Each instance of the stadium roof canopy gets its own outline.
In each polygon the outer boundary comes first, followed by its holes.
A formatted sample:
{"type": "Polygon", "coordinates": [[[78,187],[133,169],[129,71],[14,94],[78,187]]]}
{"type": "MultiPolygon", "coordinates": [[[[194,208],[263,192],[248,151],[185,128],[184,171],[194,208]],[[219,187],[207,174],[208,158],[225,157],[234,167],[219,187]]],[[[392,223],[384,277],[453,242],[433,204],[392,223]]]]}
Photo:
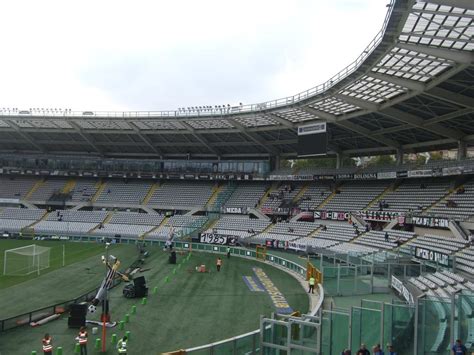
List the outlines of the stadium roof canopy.
{"type": "Polygon", "coordinates": [[[451,148],[474,141],[474,2],[470,0],[432,0],[425,2],[410,0],[391,0],[383,27],[366,49],[354,62],[323,84],[289,97],[257,104],[234,106],[194,107],[171,111],[145,112],[77,112],[49,109],[0,109],[0,152],[68,154],[95,154],[99,156],[180,158],[190,154],[195,158],[254,158],[274,156],[296,157],[298,125],[320,120],[328,122],[330,152],[348,155],[372,155],[382,153],[409,152],[451,148]]]}

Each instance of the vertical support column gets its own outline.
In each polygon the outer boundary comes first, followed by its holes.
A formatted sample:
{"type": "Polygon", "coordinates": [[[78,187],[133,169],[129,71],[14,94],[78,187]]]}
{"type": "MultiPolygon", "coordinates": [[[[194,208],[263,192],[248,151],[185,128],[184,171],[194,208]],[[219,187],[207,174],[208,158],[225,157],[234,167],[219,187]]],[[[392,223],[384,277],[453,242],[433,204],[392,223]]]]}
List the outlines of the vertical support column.
{"type": "Polygon", "coordinates": [[[348,343],[348,349],[351,349],[352,345],[352,321],[353,321],[352,317],[352,313],[353,307],[351,306],[349,310],[349,326],[348,343]]]}
{"type": "Polygon", "coordinates": [[[275,155],[277,156],[274,156],[274,166],[272,170],[276,170],[280,168],[281,164],[281,157],[279,155],[275,155]]]}
{"type": "Polygon", "coordinates": [[[333,302],[330,302],[329,320],[329,343],[329,353],[331,354],[333,353],[332,344],[332,326],[333,308],[333,302]]]}
{"type": "Polygon", "coordinates": [[[383,348],[384,344],[384,329],[385,311],[385,306],[384,302],[381,302],[381,326],[380,324],[381,330],[380,339],[380,343],[382,346],[383,348]]]}
{"type": "Polygon", "coordinates": [[[338,169],[342,167],[343,165],[343,157],[342,153],[336,153],[336,169],[338,169]]]}
{"type": "Polygon", "coordinates": [[[413,354],[416,354],[418,349],[418,338],[419,334],[418,330],[419,314],[419,299],[417,296],[415,303],[415,310],[414,329],[414,345],[413,354]]]}
{"type": "Polygon", "coordinates": [[[467,152],[466,142],[462,139],[458,141],[458,147],[457,156],[457,160],[462,160],[466,158],[467,152]]]}
{"type": "Polygon", "coordinates": [[[451,298],[450,299],[451,303],[450,328],[450,344],[454,344],[456,330],[455,327],[456,320],[455,316],[456,306],[456,294],[454,293],[455,294],[451,294],[451,298]]]}
{"type": "Polygon", "coordinates": [[[342,265],[338,264],[337,269],[337,287],[336,294],[339,295],[340,295],[340,274],[341,266],[342,265]]]}
{"type": "Polygon", "coordinates": [[[371,280],[370,284],[371,290],[370,288],[370,293],[372,294],[375,292],[373,291],[374,285],[374,264],[372,260],[371,269],[371,276],[370,280],[371,280]]]}
{"type": "Polygon", "coordinates": [[[396,154],[396,164],[398,165],[402,165],[404,161],[404,152],[402,148],[398,148],[396,154]]]}

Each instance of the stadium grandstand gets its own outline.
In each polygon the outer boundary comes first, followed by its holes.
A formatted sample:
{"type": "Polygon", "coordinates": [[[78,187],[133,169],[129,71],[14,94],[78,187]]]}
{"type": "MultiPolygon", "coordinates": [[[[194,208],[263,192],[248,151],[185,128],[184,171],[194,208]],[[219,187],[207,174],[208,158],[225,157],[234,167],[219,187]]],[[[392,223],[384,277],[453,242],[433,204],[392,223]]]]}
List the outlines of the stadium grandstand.
{"type": "Polygon", "coordinates": [[[474,214],[474,43],[474,2],[466,0],[390,0],[382,29],[355,61],[322,84],[289,97],[250,105],[194,107],[168,111],[131,111],[127,112],[13,109],[0,109],[0,231],[4,238],[67,239],[77,241],[113,240],[118,243],[150,242],[163,243],[172,237],[175,243],[230,245],[252,251],[258,246],[266,246],[267,253],[290,258],[300,254],[321,272],[323,278],[313,312],[297,320],[279,315],[262,320],[258,338],[253,335],[245,351],[235,350],[219,353],[219,344],[209,344],[188,353],[233,354],[298,350],[306,354],[337,354],[350,347],[354,354],[360,344],[394,343],[399,354],[447,354],[457,339],[474,352],[474,214]],[[294,168],[283,163],[299,159],[302,142],[299,128],[325,122],[326,156],[336,159],[333,167],[294,168]],[[346,159],[393,155],[394,164],[345,166],[346,159]],[[407,157],[435,151],[451,151],[454,158],[417,162],[407,157]],[[358,304],[342,310],[341,299],[359,297],[358,304]],[[291,333],[297,323],[304,330],[315,330],[315,336],[291,333]],[[381,298],[359,301],[366,295],[385,295],[381,298]],[[268,337],[268,328],[280,330],[268,337]],[[277,327],[284,323],[292,325],[282,330],[277,327]]]}

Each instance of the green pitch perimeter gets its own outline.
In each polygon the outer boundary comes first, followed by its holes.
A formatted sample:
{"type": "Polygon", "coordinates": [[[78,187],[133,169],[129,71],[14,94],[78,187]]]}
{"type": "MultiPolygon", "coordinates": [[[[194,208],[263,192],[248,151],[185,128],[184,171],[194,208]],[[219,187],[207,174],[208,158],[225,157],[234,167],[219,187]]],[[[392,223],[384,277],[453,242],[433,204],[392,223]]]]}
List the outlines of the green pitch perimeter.
{"type": "MultiPolygon", "coordinates": [[[[168,264],[168,254],[157,248],[150,248],[151,256],[147,258],[144,268],[151,268],[138,276],[145,275],[150,291],[146,305],[142,305],[139,299],[125,299],[122,295],[123,284],[112,290],[110,297],[112,320],[119,321],[127,314],[135,304],[138,313],[130,316],[130,321],[123,331],[116,328],[108,329],[108,354],[115,354],[116,350],[111,346],[110,341],[112,333],[122,336],[127,330],[131,332],[131,339],[129,343],[129,354],[158,354],[162,352],[201,345],[238,335],[258,328],[260,315],[268,315],[275,310],[268,293],[262,292],[251,292],[243,281],[242,276],[254,276],[252,267],[260,267],[283,294],[292,308],[304,312],[308,311],[308,298],[306,292],[293,277],[284,272],[269,265],[253,260],[244,259],[233,256],[229,259],[223,257],[224,265],[218,274],[215,269],[216,254],[194,252],[188,261],[183,263],[185,255],[178,255],[178,263],[182,263],[180,267],[168,264]],[[194,268],[202,264],[212,268],[210,273],[196,273],[194,268]],[[156,285],[158,289],[157,294],[153,294],[152,290],[156,285]]],[[[83,290],[86,277],[74,282],[78,271],[87,268],[96,285],[101,282],[96,279],[104,269],[97,255],[31,280],[5,289],[0,292],[0,302],[3,306],[5,298],[19,296],[25,292],[30,303],[37,299],[60,299],[65,294],[69,295],[76,288],[83,290]],[[39,292],[35,291],[43,279],[54,279],[55,287],[42,288],[39,292]],[[67,289],[62,286],[64,282],[68,284],[67,289]]],[[[38,328],[24,327],[0,333],[0,354],[31,354],[32,349],[40,353],[42,337],[46,331],[53,335],[55,346],[63,346],[63,354],[74,354],[74,338],[78,330],[68,329],[66,316],[38,328]]],[[[128,255],[129,260],[136,256],[134,247],[128,246],[116,246],[115,255],[122,259],[128,255]]],[[[94,336],[90,335],[89,354],[99,354],[94,349],[94,336]]],[[[99,313],[88,316],[88,319],[98,319],[99,313]]],[[[15,302],[10,302],[9,306],[15,309],[15,302]]],[[[2,307],[1,313],[5,312],[8,307],[2,307]]]]}

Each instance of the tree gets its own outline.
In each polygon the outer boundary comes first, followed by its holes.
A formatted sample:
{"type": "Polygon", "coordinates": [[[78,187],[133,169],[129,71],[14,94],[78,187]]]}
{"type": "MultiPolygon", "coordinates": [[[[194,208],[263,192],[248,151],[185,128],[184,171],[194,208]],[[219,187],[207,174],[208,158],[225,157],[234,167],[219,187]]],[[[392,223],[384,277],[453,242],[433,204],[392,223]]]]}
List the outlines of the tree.
{"type": "Polygon", "coordinates": [[[425,165],[426,163],[427,157],[423,155],[417,154],[416,159],[416,164],[419,165],[425,165]]]}
{"type": "Polygon", "coordinates": [[[376,156],[374,157],[368,161],[368,165],[373,166],[381,166],[392,165],[396,163],[396,160],[394,156],[392,155],[379,155],[381,156],[376,156]]]}
{"type": "MultiPolygon", "coordinates": [[[[336,157],[326,157],[324,158],[298,159],[294,160],[294,164],[293,167],[297,169],[312,168],[336,168],[336,157]]],[[[348,157],[344,157],[342,162],[344,166],[355,166],[356,164],[353,158],[348,157]]]]}
{"type": "Polygon", "coordinates": [[[436,161],[437,160],[441,160],[445,159],[443,157],[443,152],[441,151],[436,151],[428,153],[430,154],[430,160],[436,161]]]}

